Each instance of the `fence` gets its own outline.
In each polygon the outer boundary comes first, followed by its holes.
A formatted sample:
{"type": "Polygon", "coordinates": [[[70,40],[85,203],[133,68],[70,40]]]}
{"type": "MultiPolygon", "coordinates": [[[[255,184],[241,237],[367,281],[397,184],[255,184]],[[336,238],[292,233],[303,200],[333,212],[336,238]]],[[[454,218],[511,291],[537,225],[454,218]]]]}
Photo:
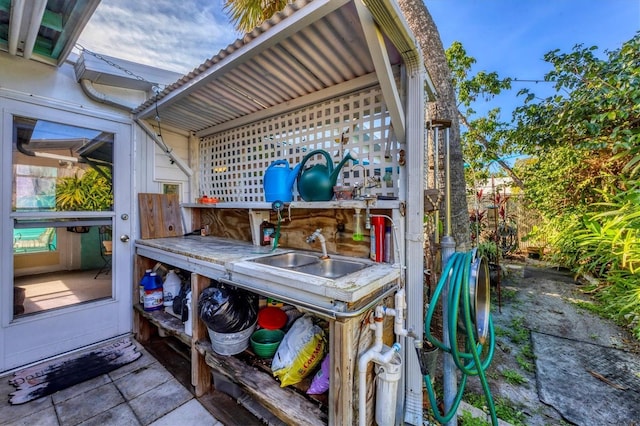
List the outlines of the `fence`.
{"type": "Polygon", "coordinates": [[[543,235],[537,235],[535,240],[527,238],[533,230],[541,226],[542,222],[541,216],[527,204],[524,195],[518,194],[493,193],[488,191],[479,196],[468,196],[468,203],[470,214],[470,229],[474,243],[495,239],[496,232],[500,238],[502,248],[504,253],[524,252],[531,247],[544,247],[548,243],[543,235]]]}

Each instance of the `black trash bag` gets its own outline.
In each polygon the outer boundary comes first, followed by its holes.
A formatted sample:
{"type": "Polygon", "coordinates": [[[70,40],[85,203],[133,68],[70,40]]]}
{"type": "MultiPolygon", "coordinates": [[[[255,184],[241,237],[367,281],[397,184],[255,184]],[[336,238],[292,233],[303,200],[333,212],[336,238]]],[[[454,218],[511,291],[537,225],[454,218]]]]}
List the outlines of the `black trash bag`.
{"type": "Polygon", "coordinates": [[[240,289],[228,287],[216,282],[211,286],[203,290],[198,299],[198,312],[200,317],[205,323],[209,329],[219,333],[233,333],[245,330],[255,323],[257,319],[258,305],[258,296],[252,293],[240,289]]]}
{"type": "Polygon", "coordinates": [[[182,284],[179,293],[174,298],[172,307],[175,314],[183,316],[183,311],[188,310],[186,305],[187,301],[186,298],[187,294],[190,290],[190,283],[188,282],[182,284]]]}

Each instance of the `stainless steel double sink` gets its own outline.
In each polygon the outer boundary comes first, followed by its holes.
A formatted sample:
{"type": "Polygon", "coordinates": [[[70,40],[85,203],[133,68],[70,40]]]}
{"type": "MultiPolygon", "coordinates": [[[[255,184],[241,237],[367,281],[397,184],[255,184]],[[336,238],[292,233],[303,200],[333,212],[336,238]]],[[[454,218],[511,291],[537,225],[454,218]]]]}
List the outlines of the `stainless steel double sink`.
{"type": "Polygon", "coordinates": [[[370,262],[342,259],[330,257],[325,259],[317,255],[295,252],[290,252],[286,253],[278,254],[253,259],[250,261],[269,266],[275,267],[326,278],[335,279],[358,271],[372,265],[370,262]]]}

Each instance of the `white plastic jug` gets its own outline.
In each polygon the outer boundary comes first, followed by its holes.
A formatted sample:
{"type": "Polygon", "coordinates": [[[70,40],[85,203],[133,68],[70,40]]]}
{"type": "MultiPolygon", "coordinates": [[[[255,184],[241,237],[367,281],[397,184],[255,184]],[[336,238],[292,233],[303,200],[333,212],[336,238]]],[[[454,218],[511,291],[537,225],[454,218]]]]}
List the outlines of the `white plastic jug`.
{"type": "Polygon", "coordinates": [[[192,322],[191,301],[191,291],[188,291],[186,295],[186,305],[183,309],[187,308],[186,309],[188,310],[188,314],[186,322],[184,322],[185,332],[188,336],[192,336],[192,326],[193,328],[192,322]]]}
{"type": "Polygon", "coordinates": [[[167,274],[164,281],[163,288],[164,306],[173,307],[173,298],[179,294],[181,286],[181,279],[174,270],[170,270],[167,274]]]}

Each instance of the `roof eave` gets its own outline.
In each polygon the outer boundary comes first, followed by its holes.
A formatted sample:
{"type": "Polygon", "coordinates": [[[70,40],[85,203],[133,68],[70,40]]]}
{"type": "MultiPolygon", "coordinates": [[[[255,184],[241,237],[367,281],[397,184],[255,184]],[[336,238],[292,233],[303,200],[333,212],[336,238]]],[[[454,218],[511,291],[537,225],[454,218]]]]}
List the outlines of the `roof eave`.
{"type": "Polygon", "coordinates": [[[176,90],[167,89],[159,95],[158,100],[134,111],[135,117],[141,119],[148,119],[154,115],[156,108],[167,106],[183,98],[220,75],[224,74],[226,70],[233,68],[249,60],[254,56],[297,32],[301,29],[348,3],[351,0],[313,0],[278,25],[267,29],[249,43],[244,44],[222,60],[210,67],[204,72],[196,76],[185,85],[176,90]]]}

